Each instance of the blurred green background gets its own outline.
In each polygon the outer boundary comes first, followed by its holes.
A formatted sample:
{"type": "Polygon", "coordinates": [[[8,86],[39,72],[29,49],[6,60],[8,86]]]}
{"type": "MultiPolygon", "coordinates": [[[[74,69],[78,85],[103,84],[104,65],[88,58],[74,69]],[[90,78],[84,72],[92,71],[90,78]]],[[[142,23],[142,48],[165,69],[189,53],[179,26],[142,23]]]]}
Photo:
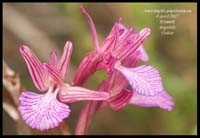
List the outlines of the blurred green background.
{"type": "MultiPolygon", "coordinates": [[[[89,131],[92,134],[121,134],[144,135],[148,134],[187,135],[197,134],[197,3],[105,3],[83,3],[83,5],[92,17],[98,33],[99,41],[102,42],[120,16],[124,25],[129,28],[133,26],[138,31],[145,27],[150,27],[152,31],[150,37],[144,42],[144,46],[151,60],[144,64],[154,65],[160,72],[164,86],[169,94],[174,98],[175,106],[173,112],[168,112],[159,108],[146,108],[129,105],[123,110],[118,112],[108,108],[101,110],[97,113],[89,131]],[[174,34],[170,36],[162,35],[159,26],[159,21],[156,17],[156,14],[143,12],[146,9],[187,9],[193,11],[190,13],[180,13],[176,20],[174,34]]],[[[73,52],[70,67],[70,73],[67,78],[68,82],[72,80],[76,68],[86,53],[93,49],[90,30],[86,19],[80,11],[79,7],[81,3],[3,3],[3,57],[10,67],[19,73],[23,85],[29,90],[36,91],[29,74],[26,65],[18,51],[19,44],[26,44],[32,48],[42,61],[47,61],[52,47],[58,48],[59,57],[66,40],[71,40],[73,44],[73,52]],[[42,55],[42,47],[46,53],[42,55]],[[50,44],[45,43],[47,40],[50,44]]],[[[78,116],[85,102],[79,102],[71,105],[72,113],[67,121],[71,131],[74,132],[75,127],[78,116]]],[[[105,71],[99,71],[90,78],[85,86],[92,89],[96,89],[99,83],[107,77],[105,71]]],[[[5,113],[3,115],[3,134],[18,134],[14,125],[9,126],[15,122],[5,113]]]]}

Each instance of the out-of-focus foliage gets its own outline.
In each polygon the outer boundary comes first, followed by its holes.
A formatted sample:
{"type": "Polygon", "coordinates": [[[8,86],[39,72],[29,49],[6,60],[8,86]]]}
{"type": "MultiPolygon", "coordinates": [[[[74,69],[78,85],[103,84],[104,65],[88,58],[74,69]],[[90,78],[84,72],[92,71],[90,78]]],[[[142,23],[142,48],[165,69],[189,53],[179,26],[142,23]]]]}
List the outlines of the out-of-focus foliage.
{"type": "MultiPolygon", "coordinates": [[[[134,26],[134,28],[138,31],[145,27],[151,27],[152,32],[149,38],[145,41],[144,46],[150,57],[150,61],[144,64],[154,65],[159,70],[165,87],[168,93],[174,98],[175,104],[174,110],[170,112],[157,108],[145,108],[128,105],[124,110],[116,112],[110,109],[104,109],[99,111],[96,116],[90,130],[90,134],[170,134],[184,134],[188,135],[193,134],[197,134],[197,51],[197,4],[193,3],[113,3],[83,3],[84,6],[90,14],[94,21],[100,42],[104,39],[111,29],[113,24],[117,21],[119,17],[122,17],[124,25],[128,27],[134,26]],[[170,36],[161,35],[159,27],[159,21],[155,16],[155,14],[143,12],[146,9],[176,9],[188,9],[192,10],[192,13],[188,14],[181,13],[179,17],[176,20],[176,27],[174,35],[170,36]]],[[[58,44],[60,49],[66,40],[71,40],[74,45],[71,63],[76,68],[85,54],[93,49],[92,44],[92,39],[89,27],[86,18],[81,13],[79,8],[80,4],[78,3],[52,3],[48,5],[58,9],[68,23],[67,28],[63,28],[66,32],[66,36],[56,40],[58,44]]],[[[96,89],[99,83],[106,77],[106,73],[103,71],[98,71],[87,82],[86,87],[93,89],[96,89]]],[[[76,121],[84,102],[80,102],[72,105],[71,107],[73,111],[68,120],[69,124],[73,132],[76,121]]],[[[33,83],[29,80],[26,85],[27,87],[33,83]]],[[[28,75],[23,78],[31,78],[28,75]]],[[[46,22],[46,24],[51,24],[51,22],[46,22]]],[[[48,58],[49,53],[45,54],[48,58]]],[[[23,71],[27,72],[26,67],[23,71]]],[[[34,16],[31,21],[34,22],[34,16]]],[[[26,64],[22,62],[19,64],[26,64]]],[[[55,22],[54,26],[57,27],[55,22]]]]}

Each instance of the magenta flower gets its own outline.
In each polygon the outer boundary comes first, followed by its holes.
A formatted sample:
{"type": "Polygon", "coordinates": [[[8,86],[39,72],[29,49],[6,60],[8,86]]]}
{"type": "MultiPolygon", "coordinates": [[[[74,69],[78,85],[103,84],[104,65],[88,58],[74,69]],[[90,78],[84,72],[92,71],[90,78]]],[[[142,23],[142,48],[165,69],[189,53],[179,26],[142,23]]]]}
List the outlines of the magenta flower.
{"type": "Polygon", "coordinates": [[[137,32],[132,28],[128,29],[124,27],[124,26],[121,22],[121,17],[118,22],[115,23],[110,33],[109,34],[102,43],[100,46],[99,43],[97,36],[96,30],[93,22],[92,19],[85,9],[81,6],[81,10],[82,12],[87,18],[92,34],[92,35],[94,50],[87,54],[81,62],[77,70],[73,81],[73,85],[77,85],[82,86],[88,78],[91,75],[96,71],[100,69],[107,69],[108,73],[111,74],[114,69],[114,65],[117,60],[123,61],[126,58],[133,54],[138,50],[140,54],[140,58],[144,61],[148,61],[148,56],[142,46],[141,46],[143,42],[150,34],[150,30],[149,28],[145,28],[140,31],[141,32],[137,32]]]}
{"type": "Polygon", "coordinates": [[[149,35],[151,31],[150,28],[145,28],[138,32],[135,31],[132,27],[129,29],[124,26],[121,22],[121,17],[114,25],[110,33],[100,45],[99,44],[94,24],[91,18],[82,6],[81,10],[88,20],[92,35],[94,50],[87,54],[82,61],[78,68],[73,81],[73,85],[83,85],[88,78],[96,71],[100,69],[106,69],[108,74],[108,78],[101,83],[98,88],[98,91],[105,91],[110,94],[110,98],[106,100],[102,101],[97,101],[89,102],[82,111],[77,124],[76,130],[76,134],[87,134],[88,129],[92,119],[97,110],[103,107],[107,107],[108,106],[115,110],[120,110],[124,108],[127,104],[131,104],[144,107],[158,107],[170,111],[173,109],[174,103],[172,98],[168,95],[163,86],[161,78],[158,70],[153,67],[148,65],[144,65],[138,66],[139,61],[148,61],[149,57],[144,49],[142,45],[149,35]],[[129,88],[129,83],[132,88],[129,88]]]}
{"type": "Polygon", "coordinates": [[[65,77],[69,68],[70,58],[72,51],[72,43],[68,41],[65,46],[63,54],[60,60],[58,60],[55,51],[51,52],[50,59],[49,63],[41,63],[35,55],[31,49],[26,46],[22,45],[19,49],[21,54],[26,62],[33,81],[37,89],[42,92],[46,91],[47,92],[42,94],[38,94],[28,91],[22,92],[19,98],[20,104],[18,108],[22,116],[25,121],[31,128],[35,128],[41,130],[46,130],[52,128],[57,127],[62,120],[68,117],[70,113],[69,107],[66,103],[70,103],[82,100],[105,100],[109,98],[109,94],[105,92],[101,92],[89,90],[81,87],[73,87],[66,83],[64,83],[65,77]]]}
{"type": "Polygon", "coordinates": [[[140,106],[147,107],[159,107],[168,111],[172,111],[174,104],[173,99],[168,95],[164,89],[162,84],[160,75],[158,71],[158,70],[151,66],[147,65],[143,65],[133,68],[123,67],[125,66],[120,65],[116,65],[115,68],[116,69],[122,73],[128,81],[131,86],[132,86],[132,90],[124,89],[119,93],[115,96],[110,98],[109,101],[110,102],[112,107],[117,110],[122,108],[123,107],[128,103],[140,106]]]}
{"type": "MultiPolygon", "coordinates": [[[[132,96],[133,96],[133,92],[131,92],[128,90],[127,89],[129,83],[125,76],[120,72],[115,69],[111,75],[104,81],[103,82],[100,86],[98,90],[101,91],[107,91],[112,96],[105,102],[107,102],[109,106],[115,110],[120,110],[124,108],[129,102],[132,96]]],[[[122,62],[124,66],[132,67],[136,67],[139,62],[141,59],[141,53],[138,51],[134,54],[128,57],[122,62]]]]}
{"type": "Polygon", "coordinates": [[[174,104],[173,100],[166,92],[163,87],[162,81],[159,73],[158,70],[153,67],[148,65],[144,65],[138,66],[137,65],[141,59],[141,53],[138,51],[131,56],[130,56],[123,60],[122,65],[121,65],[120,61],[117,61],[114,67],[117,70],[114,70],[112,74],[109,76],[107,80],[103,81],[98,90],[103,91],[107,91],[111,96],[107,101],[108,105],[114,109],[115,110],[120,110],[124,108],[127,104],[133,104],[138,106],[149,107],[159,107],[166,110],[171,111],[173,108],[174,104]],[[129,83],[132,87],[132,90],[127,89],[129,83]]]}

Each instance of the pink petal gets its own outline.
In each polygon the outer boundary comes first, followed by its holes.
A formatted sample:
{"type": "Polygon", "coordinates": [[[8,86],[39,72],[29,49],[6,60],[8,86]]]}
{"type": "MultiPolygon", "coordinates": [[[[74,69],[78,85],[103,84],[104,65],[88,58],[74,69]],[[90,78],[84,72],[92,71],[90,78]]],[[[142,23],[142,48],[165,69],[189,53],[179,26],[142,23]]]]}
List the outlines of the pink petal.
{"type": "Polygon", "coordinates": [[[121,24],[121,18],[117,21],[119,22],[116,22],[112,28],[110,33],[109,34],[102,43],[101,46],[101,47],[100,51],[104,54],[110,54],[110,51],[111,53],[114,47],[115,49],[118,43],[121,43],[122,39],[123,37],[124,39],[124,35],[127,34],[128,29],[125,28],[123,24],[121,24]]]}
{"type": "Polygon", "coordinates": [[[159,74],[158,70],[151,66],[145,65],[140,66],[135,68],[129,68],[122,66],[116,66],[116,69],[122,73],[127,79],[132,87],[133,91],[136,93],[147,96],[153,96],[164,90],[161,80],[160,74],[159,74]]]}
{"type": "MultiPolygon", "coordinates": [[[[112,74],[109,75],[108,79],[102,82],[99,86],[98,90],[100,91],[104,91],[108,92],[112,95],[115,95],[127,87],[129,83],[128,81],[122,73],[116,70],[114,70],[112,74]]],[[[140,60],[139,51],[134,54],[128,57],[126,58],[128,59],[124,59],[123,64],[123,65],[131,67],[135,67],[139,61],[140,60]]]]}
{"type": "Polygon", "coordinates": [[[94,73],[97,69],[99,61],[99,54],[98,56],[97,52],[93,51],[93,52],[88,53],[83,59],[79,65],[75,73],[75,75],[73,81],[73,85],[76,85],[81,86],[87,81],[88,77],[94,73]]]}
{"type": "MultiPolygon", "coordinates": [[[[113,54],[116,58],[121,51],[122,53],[122,51],[125,47],[126,49],[129,48],[128,45],[132,44],[135,39],[139,34],[138,32],[135,32],[134,28],[131,28],[129,29],[124,28],[120,30],[123,30],[120,32],[121,34],[119,38],[119,40],[117,46],[113,52],[113,54]],[[121,33],[122,32],[124,33],[121,33]]],[[[122,26],[121,24],[120,26],[122,26]]]]}
{"type": "Polygon", "coordinates": [[[41,62],[39,60],[35,55],[31,49],[26,46],[22,45],[19,49],[21,54],[25,61],[27,65],[33,81],[35,85],[38,90],[43,91],[47,90],[48,86],[48,78],[47,73],[44,69],[41,62]]]}
{"type": "Polygon", "coordinates": [[[50,55],[50,59],[49,63],[55,67],[59,66],[58,65],[58,61],[57,56],[55,51],[52,51],[50,55]]]}
{"type": "Polygon", "coordinates": [[[100,48],[101,53],[105,54],[103,55],[110,54],[113,49],[116,45],[118,40],[119,32],[119,28],[117,23],[116,22],[112,29],[110,33],[109,34],[102,43],[100,47],[101,49],[100,48]]]}
{"type": "Polygon", "coordinates": [[[59,94],[59,99],[61,102],[70,103],[77,101],[84,100],[105,100],[109,98],[109,94],[105,92],[93,91],[85,88],[79,87],[75,87],[67,86],[68,85],[64,86],[59,94]]]}
{"type": "Polygon", "coordinates": [[[104,61],[103,61],[106,66],[108,74],[112,74],[113,70],[114,70],[114,66],[117,60],[118,59],[114,58],[111,54],[108,54],[108,55],[104,57],[104,61]]]}
{"type": "Polygon", "coordinates": [[[149,59],[149,57],[145,50],[143,46],[141,46],[137,49],[140,51],[141,56],[141,60],[144,61],[148,61],[149,59]]]}
{"type": "Polygon", "coordinates": [[[138,35],[140,33],[136,32],[135,31],[133,27],[129,28],[131,29],[123,29],[123,32],[121,36],[120,37],[119,44],[122,45],[123,45],[123,47],[127,46],[128,43],[130,43],[130,40],[134,40],[138,35]]]}
{"type": "Polygon", "coordinates": [[[136,32],[131,28],[126,34],[124,39],[122,39],[122,43],[120,47],[119,45],[119,48],[114,51],[113,52],[113,56],[117,57],[118,59],[122,60],[128,56],[129,55],[135,52],[136,50],[150,34],[151,31],[150,28],[145,28],[138,33],[136,32]]]}
{"type": "Polygon", "coordinates": [[[43,65],[46,70],[48,71],[49,75],[52,79],[52,81],[53,79],[55,83],[58,84],[62,85],[63,83],[62,76],[61,78],[61,73],[52,65],[44,63],[43,65]]]}
{"type": "Polygon", "coordinates": [[[108,99],[109,105],[115,110],[120,110],[124,108],[129,102],[132,97],[133,94],[134,93],[129,91],[125,89],[123,90],[119,93],[117,95],[113,96],[108,99]]]}
{"type": "Polygon", "coordinates": [[[59,71],[60,69],[60,74],[61,74],[63,81],[65,79],[68,69],[69,69],[70,59],[72,52],[72,43],[69,41],[67,41],[65,45],[63,54],[60,60],[58,66],[59,71]]]}
{"type": "Polygon", "coordinates": [[[124,35],[127,33],[128,29],[121,23],[121,19],[120,17],[118,24],[119,31],[120,37],[120,39],[124,37],[124,35]]]}
{"type": "Polygon", "coordinates": [[[158,94],[159,95],[151,96],[147,96],[141,95],[137,93],[134,93],[130,101],[130,103],[138,106],[147,107],[159,107],[168,111],[171,111],[173,109],[174,105],[173,99],[164,91],[158,94]]]}
{"type": "Polygon", "coordinates": [[[123,60],[121,61],[123,66],[129,67],[133,68],[137,66],[141,59],[141,55],[140,51],[137,50],[135,53],[128,56],[123,60]]]}
{"type": "Polygon", "coordinates": [[[88,21],[91,31],[92,35],[93,43],[95,50],[97,50],[98,52],[99,48],[99,44],[97,35],[95,26],[94,25],[93,21],[89,14],[88,13],[84,8],[82,5],[80,7],[81,11],[86,17],[88,21]]]}
{"type": "Polygon", "coordinates": [[[27,91],[26,92],[22,92],[19,98],[20,104],[18,108],[19,111],[26,123],[27,124],[32,128],[38,129],[42,131],[43,130],[48,130],[48,129],[57,127],[59,124],[63,119],[68,117],[70,113],[70,111],[69,106],[59,102],[56,98],[56,94],[51,92],[49,92],[45,94],[38,94],[27,91]]]}
{"type": "Polygon", "coordinates": [[[110,75],[109,76],[109,77],[100,84],[98,88],[98,91],[105,91],[109,93],[111,94],[109,95],[115,95],[121,91],[128,86],[128,82],[126,78],[119,72],[115,70],[114,70],[112,74],[110,75]]]}

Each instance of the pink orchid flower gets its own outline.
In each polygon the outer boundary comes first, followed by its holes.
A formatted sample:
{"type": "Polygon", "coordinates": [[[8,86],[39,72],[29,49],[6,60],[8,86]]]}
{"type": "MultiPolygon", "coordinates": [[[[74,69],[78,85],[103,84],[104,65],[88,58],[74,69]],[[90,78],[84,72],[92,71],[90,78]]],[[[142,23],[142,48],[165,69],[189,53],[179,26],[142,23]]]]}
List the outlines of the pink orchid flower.
{"type": "MultiPolygon", "coordinates": [[[[120,84],[118,83],[122,83],[121,89],[117,89],[113,87],[115,89],[110,89],[115,91],[116,95],[115,96],[111,96],[108,101],[110,105],[113,109],[118,110],[123,109],[123,107],[129,103],[135,105],[145,107],[159,107],[168,111],[172,111],[174,104],[173,99],[167,94],[163,86],[161,78],[159,73],[157,69],[152,66],[148,65],[144,65],[132,67],[133,68],[123,66],[121,65],[117,62],[115,66],[115,69],[119,71],[121,74],[117,74],[114,79],[116,79],[115,83],[112,83],[112,85],[118,87],[116,86],[120,84]],[[132,90],[127,89],[126,83],[125,79],[128,81],[132,88],[132,90]],[[122,74],[125,78],[121,78],[123,77],[121,76],[122,74]]],[[[109,92],[110,90],[106,90],[109,92]]]]}
{"type": "Polygon", "coordinates": [[[124,59],[133,54],[137,51],[139,51],[140,55],[140,57],[143,61],[147,61],[149,59],[147,54],[143,48],[142,45],[143,41],[150,35],[150,30],[149,28],[145,28],[140,31],[141,32],[136,32],[133,28],[127,29],[121,22],[121,17],[118,22],[115,23],[110,33],[109,34],[102,43],[100,46],[99,43],[95,27],[91,17],[90,16],[85,9],[82,6],[80,7],[82,12],[86,17],[88,21],[91,30],[94,49],[94,50],[88,53],[81,62],[77,70],[73,81],[73,85],[77,85],[82,86],[88,78],[91,75],[96,71],[100,69],[107,69],[108,73],[111,74],[114,68],[114,65],[117,60],[123,61],[124,59]]]}
{"type": "Polygon", "coordinates": [[[98,89],[100,91],[106,91],[110,94],[110,98],[108,100],[104,101],[101,107],[108,105],[115,110],[120,110],[124,108],[127,104],[131,104],[144,107],[159,107],[166,110],[171,111],[173,108],[174,104],[173,100],[166,92],[163,87],[163,86],[160,75],[158,71],[158,70],[153,67],[148,65],[144,65],[138,66],[137,65],[141,59],[141,53],[138,51],[132,55],[128,57],[121,62],[117,61],[114,67],[115,69],[111,75],[104,81],[102,83],[98,89]],[[132,87],[132,90],[127,89],[129,83],[132,87]]]}
{"type": "Polygon", "coordinates": [[[66,103],[70,103],[82,100],[105,100],[109,98],[109,94],[105,92],[101,92],[89,90],[81,87],[73,87],[66,83],[64,83],[65,77],[68,71],[69,67],[70,59],[72,51],[72,44],[69,40],[65,45],[63,54],[60,60],[58,60],[55,51],[51,52],[50,59],[49,63],[41,63],[35,55],[31,49],[24,45],[20,46],[19,50],[27,65],[33,81],[35,85],[38,90],[46,93],[41,94],[37,94],[33,92],[27,91],[22,92],[19,98],[20,103],[18,108],[23,118],[28,125],[32,128],[42,130],[46,130],[52,128],[57,127],[62,120],[68,117],[70,113],[69,107],[66,103]]]}
{"type": "MultiPolygon", "coordinates": [[[[129,101],[133,95],[133,92],[129,92],[125,90],[127,89],[129,83],[125,76],[120,72],[115,69],[111,75],[104,81],[103,82],[100,86],[98,90],[101,91],[108,91],[106,92],[110,93],[110,98],[104,102],[103,106],[108,105],[115,110],[120,110],[124,108],[129,102],[129,101]]],[[[136,67],[139,62],[141,59],[141,55],[140,51],[138,51],[134,54],[132,55],[123,60],[123,65],[129,67],[136,67]]]]}

